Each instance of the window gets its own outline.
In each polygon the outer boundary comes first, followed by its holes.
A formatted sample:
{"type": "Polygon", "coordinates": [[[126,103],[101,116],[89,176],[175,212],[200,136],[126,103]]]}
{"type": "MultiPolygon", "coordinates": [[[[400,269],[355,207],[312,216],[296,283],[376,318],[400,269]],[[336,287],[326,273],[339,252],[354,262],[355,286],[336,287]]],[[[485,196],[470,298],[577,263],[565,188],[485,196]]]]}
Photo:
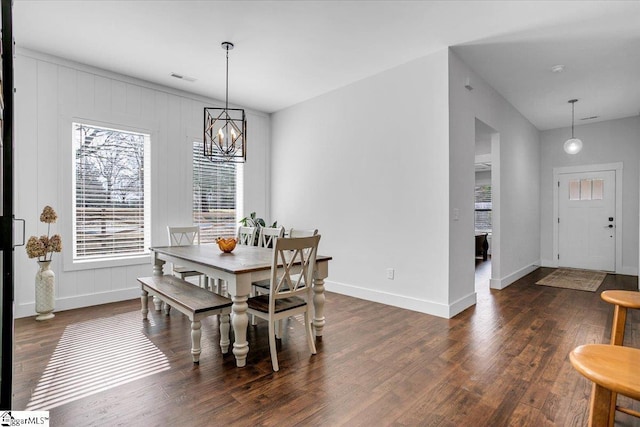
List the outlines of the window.
{"type": "Polygon", "coordinates": [[[83,123],[72,123],[74,161],[73,186],[73,261],[85,261],[124,258],[148,254],[150,243],[150,135],[126,130],[121,130],[83,123]]]}
{"type": "Polygon", "coordinates": [[[242,212],[242,164],[227,162],[213,162],[203,156],[203,149],[202,142],[194,141],[193,149],[193,223],[200,226],[201,243],[214,242],[217,237],[235,237],[239,219],[242,212]]]}
{"type": "Polygon", "coordinates": [[[475,231],[491,233],[492,229],[492,208],[491,185],[480,185],[475,187],[475,231]]]}
{"type": "Polygon", "coordinates": [[[580,200],[603,200],[604,190],[604,179],[599,178],[597,179],[586,179],[574,180],[576,179],[569,180],[569,200],[575,201],[580,200]]]}

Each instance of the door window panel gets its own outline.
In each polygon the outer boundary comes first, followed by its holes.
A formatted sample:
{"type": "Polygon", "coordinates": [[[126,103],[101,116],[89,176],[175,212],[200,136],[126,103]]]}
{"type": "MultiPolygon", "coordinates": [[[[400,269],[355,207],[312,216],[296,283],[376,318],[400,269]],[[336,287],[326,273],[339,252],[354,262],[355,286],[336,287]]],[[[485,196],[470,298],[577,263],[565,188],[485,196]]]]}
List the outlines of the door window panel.
{"type": "Polygon", "coordinates": [[[603,200],[604,194],[604,180],[602,179],[594,179],[592,182],[592,200],[603,200]]]}
{"type": "Polygon", "coordinates": [[[582,200],[603,200],[604,196],[604,180],[599,178],[596,179],[569,180],[569,200],[575,201],[582,200]]]}

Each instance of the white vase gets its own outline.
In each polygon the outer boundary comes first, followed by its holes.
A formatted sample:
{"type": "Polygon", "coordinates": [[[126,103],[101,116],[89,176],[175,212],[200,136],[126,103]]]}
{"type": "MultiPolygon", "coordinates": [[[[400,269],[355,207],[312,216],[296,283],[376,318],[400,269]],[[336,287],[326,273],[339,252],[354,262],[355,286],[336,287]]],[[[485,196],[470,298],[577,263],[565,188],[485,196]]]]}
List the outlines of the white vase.
{"type": "Polygon", "coordinates": [[[39,266],[40,268],[35,277],[35,310],[38,314],[36,320],[40,321],[50,319],[54,317],[53,311],[55,307],[55,274],[50,268],[51,261],[38,261],[39,266]]]}

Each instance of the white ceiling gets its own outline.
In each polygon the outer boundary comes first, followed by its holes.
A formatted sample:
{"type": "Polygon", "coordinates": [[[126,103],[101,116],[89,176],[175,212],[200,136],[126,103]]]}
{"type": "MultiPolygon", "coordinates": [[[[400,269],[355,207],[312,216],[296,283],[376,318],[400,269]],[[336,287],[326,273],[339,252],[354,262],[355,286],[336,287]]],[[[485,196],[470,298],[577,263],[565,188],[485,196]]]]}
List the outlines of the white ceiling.
{"type": "Polygon", "coordinates": [[[576,123],[581,117],[598,115],[600,121],[640,114],[640,1],[228,1],[100,1],[14,0],[14,29],[16,45],[194,93],[224,100],[225,54],[219,43],[231,40],[237,47],[230,52],[229,102],[266,112],[276,111],[450,46],[540,130],[571,125],[569,98],[580,98],[576,106],[576,123]],[[562,74],[553,74],[548,69],[557,63],[567,66],[562,74]],[[193,83],[170,77],[171,72],[195,78],[193,83]]]}

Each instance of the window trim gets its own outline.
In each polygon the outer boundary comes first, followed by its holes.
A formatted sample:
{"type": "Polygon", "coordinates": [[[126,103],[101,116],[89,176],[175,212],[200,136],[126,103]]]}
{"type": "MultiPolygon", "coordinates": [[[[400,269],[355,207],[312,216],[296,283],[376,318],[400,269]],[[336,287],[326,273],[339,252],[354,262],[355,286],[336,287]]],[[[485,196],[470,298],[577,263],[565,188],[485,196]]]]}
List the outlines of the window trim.
{"type": "Polygon", "coordinates": [[[60,209],[61,229],[63,239],[62,262],[63,271],[75,271],[149,264],[150,260],[150,254],[148,250],[143,254],[82,260],[74,260],[73,248],[74,224],[73,216],[75,210],[74,205],[73,188],[75,168],[75,156],[73,144],[72,123],[78,123],[146,134],[150,135],[149,158],[145,158],[145,165],[149,166],[149,186],[145,193],[149,194],[148,206],[150,211],[145,213],[145,219],[148,223],[150,245],[153,238],[153,219],[151,213],[153,205],[154,184],[155,173],[153,147],[157,145],[158,135],[157,127],[150,122],[138,121],[134,122],[129,118],[105,113],[101,120],[81,115],[73,115],[60,119],[59,130],[59,137],[66,147],[60,154],[66,158],[58,163],[66,166],[59,169],[59,182],[62,182],[62,205],[60,209]]]}

